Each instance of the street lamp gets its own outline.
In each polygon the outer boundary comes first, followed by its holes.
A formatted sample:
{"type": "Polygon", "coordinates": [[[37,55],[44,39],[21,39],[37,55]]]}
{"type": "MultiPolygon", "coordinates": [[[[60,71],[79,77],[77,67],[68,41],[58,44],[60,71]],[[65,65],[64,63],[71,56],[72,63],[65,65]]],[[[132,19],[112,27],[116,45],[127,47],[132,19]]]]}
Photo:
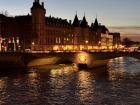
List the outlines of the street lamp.
{"type": "Polygon", "coordinates": [[[32,45],[35,45],[35,42],[32,42],[32,45]]]}
{"type": "Polygon", "coordinates": [[[85,42],[86,46],[86,50],[88,50],[88,45],[89,41],[87,39],[85,42]]]}
{"type": "Polygon", "coordinates": [[[85,43],[88,44],[88,40],[86,40],[85,43]]]}
{"type": "Polygon", "coordinates": [[[98,50],[101,50],[101,47],[100,49],[101,45],[101,41],[99,41],[98,44],[98,50]]]}
{"type": "Polygon", "coordinates": [[[31,44],[31,50],[32,50],[36,49],[34,47],[35,43],[34,40],[31,44]]]}

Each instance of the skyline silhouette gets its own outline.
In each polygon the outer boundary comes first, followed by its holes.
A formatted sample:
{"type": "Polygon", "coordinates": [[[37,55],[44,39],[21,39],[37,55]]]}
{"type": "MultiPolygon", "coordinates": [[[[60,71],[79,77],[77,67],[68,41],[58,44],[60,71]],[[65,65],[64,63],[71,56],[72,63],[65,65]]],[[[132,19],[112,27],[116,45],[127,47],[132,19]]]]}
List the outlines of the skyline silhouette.
{"type": "MultiPolygon", "coordinates": [[[[51,15],[55,17],[59,17],[70,20],[74,20],[73,19],[77,11],[78,16],[81,20],[85,12],[85,14],[90,25],[93,22],[97,15],[99,22],[105,24],[108,26],[140,26],[140,20],[139,22],[140,16],[139,12],[140,8],[139,6],[140,2],[140,1],[136,0],[116,0],[99,0],[80,0],[80,2],[78,1],[72,0],[68,1],[64,0],[59,0],[59,3],[58,0],[41,0],[39,1],[44,2],[46,9],[47,7],[47,12],[46,16],[50,16],[51,15]]],[[[5,0],[1,0],[0,7],[0,11],[5,10],[7,10],[9,14],[10,15],[14,16],[17,15],[21,15],[25,14],[30,13],[30,5],[32,4],[33,0],[11,0],[13,1],[5,0]]]]}
{"type": "MultiPolygon", "coordinates": [[[[45,6],[47,10],[46,16],[52,16],[61,18],[74,21],[73,20],[77,10],[77,14],[80,20],[82,18],[84,14],[85,13],[89,26],[95,19],[97,15],[99,22],[109,27],[112,27],[110,28],[113,32],[115,30],[119,30],[122,35],[125,35],[130,37],[137,36],[137,37],[140,36],[140,31],[137,29],[139,26],[140,28],[140,13],[139,15],[140,6],[139,8],[140,1],[136,0],[112,0],[106,0],[108,1],[102,0],[80,0],[80,2],[78,1],[70,0],[72,1],[60,0],[40,0],[42,3],[42,1],[45,2],[45,6]],[[131,26],[132,29],[130,30],[134,30],[131,32],[129,31],[130,29],[131,28],[127,26],[131,26]],[[126,29],[122,28],[123,29],[118,28],[123,26],[126,29]],[[138,27],[136,28],[134,28],[136,26],[138,27]]],[[[27,15],[29,12],[30,14],[30,5],[32,4],[33,0],[11,0],[13,1],[6,0],[2,0],[0,4],[0,11],[7,10],[9,15],[11,16],[20,15],[27,15]]],[[[133,40],[140,40],[140,38],[133,38],[133,40]]]]}

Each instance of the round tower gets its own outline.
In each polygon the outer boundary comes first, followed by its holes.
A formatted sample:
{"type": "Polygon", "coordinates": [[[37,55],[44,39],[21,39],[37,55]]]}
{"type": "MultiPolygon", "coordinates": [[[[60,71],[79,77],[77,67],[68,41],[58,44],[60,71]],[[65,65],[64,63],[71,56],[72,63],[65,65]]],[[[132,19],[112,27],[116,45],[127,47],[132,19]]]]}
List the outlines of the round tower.
{"type": "Polygon", "coordinates": [[[32,32],[34,39],[33,37],[33,41],[35,41],[35,43],[39,45],[43,45],[45,41],[44,40],[45,34],[46,34],[45,30],[46,26],[45,23],[45,19],[46,9],[44,7],[44,3],[43,1],[41,5],[39,0],[35,0],[33,3],[33,5],[31,9],[32,17],[32,32]]]}

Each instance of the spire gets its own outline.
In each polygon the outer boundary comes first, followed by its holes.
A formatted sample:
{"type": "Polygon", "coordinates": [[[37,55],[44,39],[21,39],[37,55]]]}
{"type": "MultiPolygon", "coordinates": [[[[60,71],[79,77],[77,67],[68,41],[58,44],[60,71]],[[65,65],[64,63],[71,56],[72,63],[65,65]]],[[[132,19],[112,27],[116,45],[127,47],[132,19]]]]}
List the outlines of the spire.
{"type": "Polygon", "coordinates": [[[97,18],[97,14],[96,16],[96,20],[95,18],[94,26],[98,26],[97,27],[99,26],[97,18]]]}
{"type": "Polygon", "coordinates": [[[42,2],[42,6],[44,7],[44,2],[42,2]]]}
{"type": "Polygon", "coordinates": [[[75,27],[79,27],[79,20],[77,14],[78,13],[76,13],[73,23],[74,28],[75,27]]]}
{"type": "Polygon", "coordinates": [[[84,11],[84,16],[85,18],[86,14],[84,11]]]}
{"type": "Polygon", "coordinates": [[[96,20],[98,16],[96,12],[96,20]]]}
{"type": "Polygon", "coordinates": [[[86,28],[88,25],[85,15],[85,12],[84,15],[83,20],[82,20],[80,25],[82,28],[86,28]]]}

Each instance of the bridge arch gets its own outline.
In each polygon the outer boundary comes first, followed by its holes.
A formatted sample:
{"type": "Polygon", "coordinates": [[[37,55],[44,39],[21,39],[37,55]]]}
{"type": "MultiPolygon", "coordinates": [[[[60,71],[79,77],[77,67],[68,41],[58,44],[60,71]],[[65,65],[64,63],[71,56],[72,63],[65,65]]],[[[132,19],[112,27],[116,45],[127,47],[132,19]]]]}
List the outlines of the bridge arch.
{"type": "Polygon", "coordinates": [[[114,58],[121,57],[125,57],[125,56],[129,57],[133,57],[139,59],[140,59],[140,53],[135,52],[131,53],[127,52],[128,53],[124,52],[64,52],[62,53],[50,53],[46,54],[46,53],[39,54],[39,53],[30,55],[31,59],[27,64],[29,67],[32,66],[46,65],[57,64],[70,63],[83,64],[87,64],[87,65],[89,68],[103,66],[107,64],[109,60],[114,58]]]}
{"type": "Polygon", "coordinates": [[[16,66],[16,65],[20,65],[20,67],[24,67],[33,66],[37,65],[37,66],[45,64],[59,64],[68,63],[72,63],[81,64],[79,63],[87,64],[89,68],[93,67],[105,65],[107,64],[109,60],[118,57],[125,57],[123,56],[133,57],[139,59],[140,59],[140,53],[138,52],[117,52],[119,53],[115,52],[65,52],[61,53],[1,53],[0,56],[0,64],[3,64],[3,61],[6,64],[11,64],[11,66],[13,66],[12,63],[16,66]]]}

